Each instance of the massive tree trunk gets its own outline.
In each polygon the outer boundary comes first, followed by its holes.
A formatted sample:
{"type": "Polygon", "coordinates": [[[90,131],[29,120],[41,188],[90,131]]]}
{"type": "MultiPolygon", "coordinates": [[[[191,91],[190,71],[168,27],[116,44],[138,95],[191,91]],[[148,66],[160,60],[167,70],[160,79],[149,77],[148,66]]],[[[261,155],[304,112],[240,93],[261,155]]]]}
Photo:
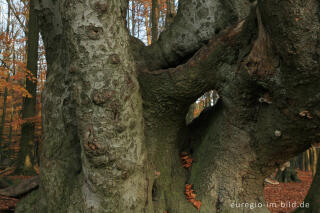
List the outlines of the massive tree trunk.
{"type": "Polygon", "coordinates": [[[37,80],[38,58],[39,26],[38,28],[37,17],[34,7],[34,0],[31,0],[29,4],[29,13],[27,41],[27,68],[32,75],[33,80],[28,77],[26,79],[26,89],[32,97],[25,97],[23,101],[22,112],[22,118],[26,122],[22,125],[21,134],[20,150],[19,152],[17,162],[17,167],[15,171],[16,174],[20,174],[29,175],[35,174],[34,165],[36,164],[35,139],[35,117],[37,113],[36,111],[37,87],[37,80]]]}
{"type": "MultiPolygon", "coordinates": [[[[269,0],[251,4],[246,0],[214,1],[181,0],[176,18],[169,29],[149,48],[134,39],[130,39],[125,24],[126,0],[94,1],[56,1],[42,0],[38,6],[48,62],[48,74],[43,99],[43,110],[44,140],[41,159],[40,188],[21,201],[16,212],[105,212],[164,213],[198,212],[185,197],[185,184],[191,184],[196,193],[196,200],[203,202],[199,212],[253,212],[268,212],[263,200],[263,180],[280,164],[309,147],[312,142],[319,140],[320,111],[319,106],[319,36],[318,1],[313,0],[301,4],[300,0],[287,1],[269,0]],[[206,110],[187,127],[185,120],[190,104],[203,94],[212,89],[218,90],[220,100],[213,108],[206,110]],[[189,154],[193,160],[192,166],[186,169],[181,166],[180,153],[189,154]]],[[[320,183],[315,183],[313,187],[318,189],[320,183]]]]}

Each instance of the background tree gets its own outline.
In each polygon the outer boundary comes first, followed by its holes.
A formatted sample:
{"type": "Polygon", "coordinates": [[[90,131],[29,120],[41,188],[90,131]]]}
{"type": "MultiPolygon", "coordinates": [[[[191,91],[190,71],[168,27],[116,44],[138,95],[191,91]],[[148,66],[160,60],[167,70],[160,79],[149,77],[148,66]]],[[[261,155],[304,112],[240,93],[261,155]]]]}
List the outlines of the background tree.
{"type": "MultiPolygon", "coordinates": [[[[3,139],[4,128],[5,124],[6,116],[7,102],[8,92],[8,88],[6,87],[4,87],[3,100],[3,104],[1,120],[0,129],[0,139],[3,139]]],[[[9,41],[5,43],[6,45],[6,47],[3,53],[4,58],[2,62],[3,64],[3,66],[7,66],[7,68],[9,68],[7,64],[6,63],[7,60],[10,55],[9,49],[10,47],[10,43],[9,41]]],[[[10,19],[11,11],[9,6],[7,14],[8,18],[6,30],[6,38],[9,38],[10,26],[10,19]]],[[[8,82],[10,75],[8,71],[6,74],[7,75],[6,80],[6,82],[8,82]]],[[[3,154],[2,152],[1,158],[2,160],[4,156],[2,156],[3,154]]]]}
{"type": "Polygon", "coordinates": [[[35,174],[34,167],[36,163],[35,136],[36,111],[37,89],[37,81],[38,71],[37,73],[38,65],[38,52],[39,34],[39,30],[37,21],[37,17],[35,13],[33,0],[29,1],[29,13],[27,37],[27,70],[30,71],[32,78],[28,77],[26,79],[26,89],[31,97],[25,97],[23,101],[22,112],[22,117],[25,121],[22,126],[21,134],[22,134],[20,145],[20,149],[17,161],[17,167],[15,172],[26,175],[35,174]]]}
{"type": "Polygon", "coordinates": [[[160,10],[160,0],[152,0],[152,43],[158,40],[159,30],[159,26],[160,10]]]}
{"type": "MultiPolygon", "coordinates": [[[[42,90],[45,78],[44,72],[45,74],[46,65],[44,55],[43,56],[44,49],[39,49],[39,57],[35,57],[35,61],[34,65],[39,67],[39,73],[34,75],[26,67],[27,59],[26,40],[27,28],[25,25],[29,16],[29,1],[11,1],[7,0],[1,3],[6,7],[3,8],[10,10],[10,16],[4,16],[0,23],[0,27],[2,30],[0,36],[1,51],[0,82],[0,95],[4,97],[5,89],[7,89],[7,101],[5,105],[1,97],[0,106],[1,111],[0,116],[5,115],[4,125],[1,124],[1,128],[3,128],[2,137],[0,141],[2,157],[0,164],[2,168],[8,168],[8,162],[15,162],[15,166],[21,163],[23,168],[26,157],[21,162],[17,163],[17,156],[20,149],[22,125],[30,121],[35,123],[35,141],[40,141],[41,131],[41,112],[40,114],[41,104],[39,100],[39,95],[42,90]],[[34,117],[30,118],[22,118],[23,101],[22,100],[32,96],[26,89],[27,81],[29,86],[30,81],[34,82],[38,82],[36,93],[32,97],[37,99],[36,104],[36,113],[34,117]],[[9,24],[9,34],[6,32],[7,24],[9,24]],[[1,112],[6,111],[6,113],[1,112]]],[[[34,143],[34,139],[28,142],[34,143]]],[[[31,148],[30,153],[35,152],[31,148]]],[[[32,26],[37,27],[37,25],[32,26]]]]}
{"type": "Polygon", "coordinates": [[[166,18],[166,28],[172,23],[176,14],[175,3],[175,1],[173,0],[166,0],[167,7],[166,18]]]}

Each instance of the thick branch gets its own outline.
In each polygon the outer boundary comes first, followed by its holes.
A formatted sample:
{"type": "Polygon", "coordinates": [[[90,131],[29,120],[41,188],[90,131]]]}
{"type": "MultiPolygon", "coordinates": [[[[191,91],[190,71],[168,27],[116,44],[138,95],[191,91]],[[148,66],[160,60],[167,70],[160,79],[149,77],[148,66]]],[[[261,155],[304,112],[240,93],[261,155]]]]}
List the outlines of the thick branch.
{"type": "Polygon", "coordinates": [[[150,47],[143,47],[141,51],[142,59],[139,63],[143,64],[152,70],[171,67],[175,66],[182,63],[216,34],[227,27],[238,22],[248,16],[250,9],[250,3],[246,0],[231,0],[227,1],[221,0],[217,1],[205,0],[207,1],[189,0],[181,0],[179,3],[179,9],[174,21],[170,26],[169,29],[162,33],[158,41],[150,47]]]}
{"type": "Polygon", "coordinates": [[[143,91],[145,91],[144,98],[148,100],[155,98],[157,98],[158,103],[161,98],[164,100],[173,99],[179,102],[187,105],[192,102],[204,92],[210,89],[219,87],[220,82],[224,82],[228,77],[230,71],[234,72],[236,70],[236,66],[239,54],[240,42],[241,38],[245,37],[240,35],[246,27],[244,27],[245,20],[236,25],[236,27],[230,28],[221,33],[218,37],[209,42],[206,46],[202,47],[188,62],[175,68],[171,68],[163,70],[149,71],[145,69],[140,72],[139,79],[143,91]]]}

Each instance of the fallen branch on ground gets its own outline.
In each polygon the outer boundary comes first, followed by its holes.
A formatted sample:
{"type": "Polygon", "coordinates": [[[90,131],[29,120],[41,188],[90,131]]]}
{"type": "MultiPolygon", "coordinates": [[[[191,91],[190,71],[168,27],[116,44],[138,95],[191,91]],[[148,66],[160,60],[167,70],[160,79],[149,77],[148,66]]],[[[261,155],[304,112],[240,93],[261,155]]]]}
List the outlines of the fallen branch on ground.
{"type": "Polygon", "coordinates": [[[9,197],[17,197],[26,193],[38,187],[40,181],[39,176],[37,176],[24,180],[22,180],[19,184],[8,187],[0,190],[0,195],[3,195],[9,197]]]}

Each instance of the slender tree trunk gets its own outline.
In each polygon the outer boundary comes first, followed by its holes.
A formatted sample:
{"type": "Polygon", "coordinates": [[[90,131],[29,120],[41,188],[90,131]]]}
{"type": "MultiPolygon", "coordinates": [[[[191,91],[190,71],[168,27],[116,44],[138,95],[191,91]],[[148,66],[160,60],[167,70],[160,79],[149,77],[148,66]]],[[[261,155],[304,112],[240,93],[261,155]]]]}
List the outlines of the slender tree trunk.
{"type": "Polygon", "coordinates": [[[160,4],[159,0],[152,0],[152,11],[151,15],[152,21],[152,43],[154,43],[157,39],[158,41],[159,29],[159,23],[160,11],[160,7],[159,9],[160,4]]]}
{"type": "MultiPolygon", "coordinates": [[[[11,110],[11,114],[10,125],[8,140],[11,148],[12,148],[12,137],[13,132],[12,125],[14,117],[14,112],[16,112],[15,100],[15,96],[12,92],[12,100],[11,105],[12,103],[11,110]]],[[[13,61],[17,60],[16,59],[15,45],[14,47],[13,45],[13,61]]],[[[16,73],[16,64],[13,64],[13,75],[17,74],[16,73]]],[[[10,149],[9,152],[10,156],[12,155],[13,151],[14,150],[10,149]]],[[[13,33],[13,30],[12,31],[13,33]]]]}
{"type": "MultiPolygon", "coordinates": [[[[139,18],[137,21],[137,38],[140,38],[140,28],[141,22],[139,18]]],[[[142,5],[140,4],[138,5],[137,14],[141,14],[141,9],[142,5]]]]}
{"type": "Polygon", "coordinates": [[[132,36],[135,36],[135,31],[136,21],[135,17],[136,11],[136,5],[135,1],[132,1],[131,5],[132,3],[132,18],[131,16],[132,20],[132,36]]]}
{"type": "Polygon", "coordinates": [[[152,40],[151,39],[151,30],[150,23],[149,19],[150,19],[149,15],[148,8],[147,4],[144,4],[144,13],[145,23],[147,38],[147,44],[150,45],[151,45],[152,40]]]}
{"type": "MultiPolygon", "coordinates": [[[[4,133],[6,117],[7,106],[7,102],[8,90],[6,86],[4,89],[3,100],[1,121],[0,128],[0,138],[1,144],[3,147],[4,143],[4,133]]],[[[8,81],[9,79],[10,78],[5,79],[8,81]]],[[[8,74],[9,76],[9,73],[8,74]]]]}
{"type": "MultiPolygon", "coordinates": [[[[27,175],[34,174],[35,172],[33,168],[36,162],[34,150],[35,144],[35,123],[36,109],[37,85],[37,81],[32,79],[26,78],[26,89],[32,97],[25,97],[23,101],[22,112],[22,119],[26,120],[22,126],[21,135],[20,150],[18,156],[17,163],[17,167],[15,173],[27,175]]],[[[39,30],[37,21],[37,17],[35,13],[34,5],[34,1],[31,0],[29,4],[30,4],[28,25],[27,56],[27,68],[31,73],[33,78],[36,79],[37,78],[38,60],[38,52],[39,30]]]]}
{"type": "MultiPolygon", "coordinates": [[[[5,145],[5,141],[4,137],[5,133],[4,132],[5,128],[6,116],[7,106],[8,88],[6,87],[4,88],[2,112],[0,128],[0,134],[1,150],[3,150],[5,145]]],[[[10,18],[11,12],[10,7],[8,7],[7,18],[6,36],[8,37],[8,41],[9,41],[10,25],[10,18]]],[[[8,82],[10,78],[10,67],[6,64],[2,66],[5,66],[7,70],[8,68],[7,73],[8,77],[7,75],[6,81],[8,82]]],[[[7,157],[5,153],[1,151],[0,158],[1,161],[5,159],[7,157]]],[[[6,44],[7,46],[5,50],[5,53],[8,54],[9,50],[10,52],[9,45],[10,44],[6,44]]],[[[4,63],[6,63],[6,60],[9,58],[3,58],[5,59],[4,63]]]]}

